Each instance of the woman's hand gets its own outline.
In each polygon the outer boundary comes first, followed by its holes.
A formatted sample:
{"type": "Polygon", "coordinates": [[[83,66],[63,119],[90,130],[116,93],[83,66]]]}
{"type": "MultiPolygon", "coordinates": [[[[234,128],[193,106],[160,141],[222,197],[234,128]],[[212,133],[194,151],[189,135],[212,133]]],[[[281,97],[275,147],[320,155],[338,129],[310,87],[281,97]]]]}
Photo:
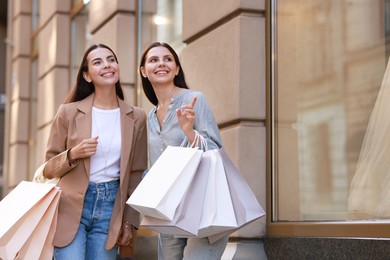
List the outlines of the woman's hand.
{"type": "Polygon", "coordinates": [[[122,225],[121,232],[118,238],[117,243],[118,246],[128,246],[128,245],[132,246],[133,235],[131,227],[126,225],[122,225]]]}
{"type": "Polygon", "coordinates": [[[97,149],[98,141],[98,136],[91,138],[82,140],[79,144],[69,150],[68,155],[69,163],[72,164],[78,159],[86,158],[91,156],[95,154],[97,149]]]}
{"type": "Polygon", "coordinates": [[[176,111],[178,119],[178,123],[187,137],[187,138],[191,143],[193,142],[195,137],[195,133],[193,130],[193,126],[195,122],[195,113],[194,109],[193,109],[197,99],[196,95],[189,104],[185,105],[182,106],[181,109],[177,109],[176,111]]]}

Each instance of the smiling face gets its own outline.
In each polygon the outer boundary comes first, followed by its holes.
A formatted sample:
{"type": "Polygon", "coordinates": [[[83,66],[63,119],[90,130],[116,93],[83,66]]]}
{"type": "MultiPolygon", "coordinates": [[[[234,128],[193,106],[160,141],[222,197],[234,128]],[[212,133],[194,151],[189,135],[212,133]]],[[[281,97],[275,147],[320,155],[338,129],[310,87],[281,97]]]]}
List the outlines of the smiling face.
{"type": "Polygon", "coordinates": [[[83,74],[84,79],[89,82],[92,82],[96,87],[108,85],[111,86],[115,86],[119,79],[119,66],[117,61],[113,53],[109,49],[103,48],[97,48],[89,53],[87,57],[88,71],[83,74]]]}
{"type": "Polygon", "coordinates": [[[179,68],[176,63],[173,54],[166,48],[162,46],[158,46],[149,50],[146,56],[145,60],[145,64],[140,68],[141,70],[142,76],[148,78],[152,85],[155,84],[172,84],[175,77],[179,72],[179,68]]]}

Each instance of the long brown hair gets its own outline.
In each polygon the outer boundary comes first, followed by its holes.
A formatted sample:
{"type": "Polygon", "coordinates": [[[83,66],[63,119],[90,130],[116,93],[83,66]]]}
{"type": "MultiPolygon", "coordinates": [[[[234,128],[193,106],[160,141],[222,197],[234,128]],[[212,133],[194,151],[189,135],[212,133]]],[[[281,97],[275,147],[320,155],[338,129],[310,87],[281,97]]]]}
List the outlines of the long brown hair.
{"type": "Polygon", "coordinates": [[[145,66],[146,58],[146,57],[148,53],[152,48],[161,46],[166,48],[170,51],[174,58],[176,64],[179,68],[179,73],[175,76],[174,81],[175,86],[182,88],[188,89],[189,88],[185,80],[185,76],[178,56],[174,49],[168,44],[164,42],[154,42],[146,48],[143,52],[141,56],[139,67],[139,71],[142,82],[143,89],[145,94],[148,99],[153,105],[157,105],[158,101],[155,93],[151,83],[147,77],[143,77],[142,73],[141,72],[141,68],[145,66]]]}
{"type": "MultiPolygon", "coordinates": [[[[77,101],[82,100],[87,97],[95,91],[95,87],[92,82],[88,82],[84,79],[83,74],[84,72],[88,72],[88,66],[87,57],[90,52],[98,48],[105,48],[112,52],[117,63],[119,62],[116,55],[111,48],[103,44],[94,44],[89,47],[85,52],[79,68],[76,80],[76,84],[72,90],[65,99],[64,103],[68,103],[77,101]]],[[[124,94],[119,80],[115,83],[116,91],[116,95],[122,100],[124,100],[124,94]]]]}

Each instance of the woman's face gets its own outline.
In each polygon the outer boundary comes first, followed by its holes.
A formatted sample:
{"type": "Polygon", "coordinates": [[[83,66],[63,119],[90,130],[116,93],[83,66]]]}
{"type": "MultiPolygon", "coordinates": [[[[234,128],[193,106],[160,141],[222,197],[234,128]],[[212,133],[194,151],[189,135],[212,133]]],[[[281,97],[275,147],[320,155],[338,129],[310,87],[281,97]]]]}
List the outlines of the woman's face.
{"type": "Polygon", "coordinates": [[[176,63],[174,57],[170,51],[166,48],[162,46],[158,46],[149,50],[145,58],[145,63],[143,67],[141,67],[141,72],[143,77],[147,77],[152,84],[159,84],[173,83],[174,78],[179,72],[179,68],[176,63]]]}
{"type": "Polygon", "coordinates": [[[90,82],[92,81],[95,87],[104,86],[115,86],[119,79],[119,66],[115,57],[113,53],[109,49],[103,48],[97,48],[89,53],[87,57],[88,71],[83,74],[85,80],[90,82]]]}

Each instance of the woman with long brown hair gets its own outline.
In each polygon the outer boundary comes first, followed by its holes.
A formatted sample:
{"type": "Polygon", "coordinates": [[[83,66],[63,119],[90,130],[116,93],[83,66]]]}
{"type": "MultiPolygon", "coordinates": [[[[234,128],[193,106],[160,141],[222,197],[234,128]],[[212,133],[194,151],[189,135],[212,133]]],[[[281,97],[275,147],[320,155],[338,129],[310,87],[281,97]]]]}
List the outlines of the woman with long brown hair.
{"type": "Polygon", "coordinates": [[[59,109],[53,121],[46,153],[47,162],[43,174],[46,178],[60,178],[58,185],[62,192],[59,205],[57,227],[53,243],[55,247],[54,254],[54,259],[100,259],[116,259],[119,246],[132,248],[139,223],[139,213],[125,203],[141,179],[141,175],[147,166],[146,114],[142,109],[132,106],[125,102],[119,79],[119,67],[117,58],[113,51],[107,46],[102,44],[96,44],[87,49],[81,62],[77,77],[76,85],[59,109]]]}

